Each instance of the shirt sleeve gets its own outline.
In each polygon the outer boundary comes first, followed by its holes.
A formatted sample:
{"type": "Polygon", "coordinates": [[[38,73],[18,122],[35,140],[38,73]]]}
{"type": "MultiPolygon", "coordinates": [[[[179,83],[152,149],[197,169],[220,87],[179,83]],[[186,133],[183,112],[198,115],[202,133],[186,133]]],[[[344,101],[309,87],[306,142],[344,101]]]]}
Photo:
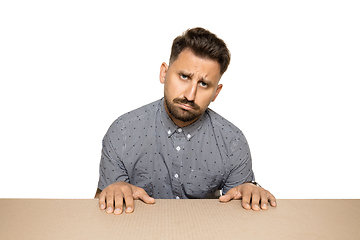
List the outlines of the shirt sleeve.
{"type": "Polygon", "coordinates": [[[246,182],[253,181],[255,180],[254,174],[252,168],[252,161],[249,146],[244,136],[243,135],[236,138],[231,142],[230,147],[229,155],[230,159],[230,171],[228,177],[225,182],[224,186],[222,190],[224,194],[232,188],[242,184],[246,182]]]}
{"type": "Polygon", "coordinates": [[[102,144],[102,150],[99,171],[99,177],[98,188],[102,190],[111,184],[116,182],[121,181],[129,182],[129,178],[125,167],[123,162],[121,158],[123,145],[121,140],[123,139],[123,131],[119,122],[120,121],[115,121],[110,127],[103,139],[102,144]],[[113,146],[113,143],[116,138],[116,147],[113,146]]]}

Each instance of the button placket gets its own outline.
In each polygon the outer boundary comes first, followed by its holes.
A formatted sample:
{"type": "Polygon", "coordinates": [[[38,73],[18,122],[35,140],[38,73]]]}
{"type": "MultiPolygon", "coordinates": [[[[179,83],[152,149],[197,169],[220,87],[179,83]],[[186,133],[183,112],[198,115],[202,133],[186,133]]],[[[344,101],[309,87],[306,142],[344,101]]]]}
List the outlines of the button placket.
{"type": "Polygon", "coordinates": [[[175,147],[172,170],[172,187],[174,196],[181,198],[182,198],[182,184],[181,179],[182,165],[182,161],[184,149],[185,139],[184,135],[181,133],[180,128],[177,130],[178,134],[173,135],[174,143],[174,147],[175,147]]]}
{"type": "Polygon", "coordinates": [[[188,140],[192,137],[191,136],[190,134],[186,134],[188,135],[186,136],[188,140]]]}

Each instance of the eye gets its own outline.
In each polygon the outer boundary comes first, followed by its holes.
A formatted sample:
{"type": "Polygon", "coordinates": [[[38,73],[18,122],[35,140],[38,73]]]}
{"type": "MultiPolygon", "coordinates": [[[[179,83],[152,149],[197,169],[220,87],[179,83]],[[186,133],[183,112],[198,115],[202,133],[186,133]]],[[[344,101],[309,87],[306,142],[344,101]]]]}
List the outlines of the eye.
{"type": "Polygon", "coordinates": [[[208,84],[204,82],[200,82],[200,84],[199,82],[200,86],[205,88],[209,85],[208,84]]]}
{"type": "Polygon", "coordinates": [[[184,74],[180,74],[180,78],[184,80],[187,80],[188,78],[188,76],[184,74]]]}

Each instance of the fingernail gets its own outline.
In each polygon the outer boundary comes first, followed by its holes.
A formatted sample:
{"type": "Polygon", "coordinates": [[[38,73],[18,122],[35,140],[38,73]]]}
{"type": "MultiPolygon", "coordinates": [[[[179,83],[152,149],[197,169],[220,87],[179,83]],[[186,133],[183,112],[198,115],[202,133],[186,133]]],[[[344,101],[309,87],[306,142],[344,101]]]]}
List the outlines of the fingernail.
{"type": "Polygon", "coordinates": [[[259,208],[259,206],[257,205],[254,206],[255,208],[259,208]]]}
{"type": "Polygon", "coordinates": [[[112,207],[108,207],[107,209],[107,213],[108,211],[109,213],[112,212],[113,208],[112,210],[112,207]]]}
{"type": "Polygon", "coordinates": [[[129,206],[127,209],[126,207],[126,212],[131,212],[132,210],[131,206],[130,208],[129,206]]]}
{"type": "Polygon", "coordinates": [[[100,207],[102,209],[106,208],[105,207],[103,203],[100,207]]]}
{"type": "Polygon", "coordinates": [[[114,212],[114,214],[120,214],[121,212],[120,208],[116,208],[114,212]]]}

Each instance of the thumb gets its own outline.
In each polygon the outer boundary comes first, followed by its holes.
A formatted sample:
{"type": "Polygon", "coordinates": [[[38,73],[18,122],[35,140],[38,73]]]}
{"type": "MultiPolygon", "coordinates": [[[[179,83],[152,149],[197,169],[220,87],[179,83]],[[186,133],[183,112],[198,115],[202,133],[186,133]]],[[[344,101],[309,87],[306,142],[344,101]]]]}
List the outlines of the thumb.
{"type": "Polygon", "coordinates": [[[236,187],[231,189],[227,192],[227,193],[219,198],[220,201],[223,202],[227,202],[233,199],[240,199],[242,195],[241,195],[240,191],[238,191],[236,187]]]}
{"type": "Polygon", "coordinates": [[[148,204],[152,204],[155,203],[155,199],[149,196],[146,191],[142,188],[137,187],[136,191],[134,191],[133,196],[134,199],[140,199],[146,203],[148,204]]]}
{"type": "Polygon", "coordinates": [[[155,203],[155,199],[151,197],[146,193],[147,194],[139,198],[142,200],[146,203],[148,204],[152,204],[155,203]]]}

